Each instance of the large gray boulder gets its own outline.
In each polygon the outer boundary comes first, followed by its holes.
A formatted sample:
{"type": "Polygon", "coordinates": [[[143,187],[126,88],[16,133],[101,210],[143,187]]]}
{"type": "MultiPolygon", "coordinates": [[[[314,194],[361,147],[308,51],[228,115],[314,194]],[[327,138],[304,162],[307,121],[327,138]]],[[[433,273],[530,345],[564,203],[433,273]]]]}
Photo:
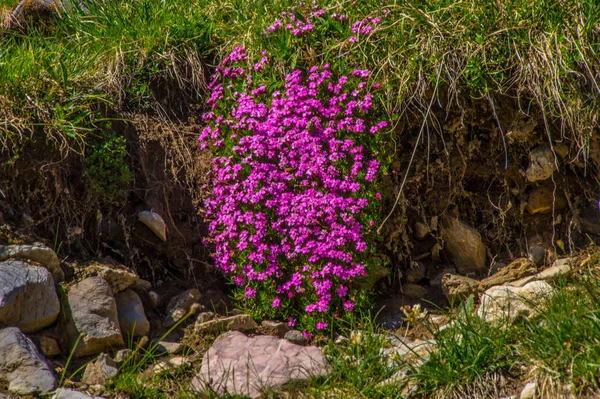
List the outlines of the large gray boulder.
{"type": "Polygon", "coordinates": [[[141,299],[135,291],[129,289],[115,295],[118,312],[118,317],[120,326],[122,333],[128,336],[144,336],[150,331],[150,324],[146,316],[141,299]]]}
{"type": "Polygon", "coordinates": [[[51,272],[56,283],[58,283],[64,280],[64,273],[61,268],[59,259],[55,252],[50,248],[42,244],[36,244],[32,245],[0,245],[0,261],[4,261],[10,259],[15,259],[35,262],[40,264],[51,272]]]}
{"type": "Polygon", "coordinates": [[[54,279],[48,270],[42,267],[32,266],[21,261],[0,262],[0,326],[16,326],[26,333],[38,331],[52,324],[57,320],[60,310],[60,303],[55,290],[54,279]]]}
{"type": "Polygon", "coordinates": [[[325,376],[328,372],[328,364],[323,354],[319,348],[311,346],[307,347],[296,345],[284,339],[264,335],[251,338],[239,332],[229,332],[219,337],[204,357],[202,363],[200,371],[192,382],[192,390],[200,392],[210,391],[222,394],[246,395],[256,399],[266,390],[281,386],[293,380],[305,380],[312,376],[325,376]]]}
{"type": "Polygon", "coordinates": [[[116,301],[109,285],[106,281],[98,277],[90,277],[72,286],[68,294],[68,300],[71,314],[68,323],[68,333],[71,349],[75,346],[79,336],[81,337],[74,352],[75,356],[85,356],[98,354],[114,347],[120,347],[124,345],[124,341],[122,337],[118,318],[116,301]]]}
{"type": "Polygon", "coordinates": [[[0,330],[0,379],[7,381],[9,391],[22,395],[46,394],[52,392],[57,386],[57,381],[51,369],[38,351],[33,343],[16,327],[10,327],[0,330]]]}

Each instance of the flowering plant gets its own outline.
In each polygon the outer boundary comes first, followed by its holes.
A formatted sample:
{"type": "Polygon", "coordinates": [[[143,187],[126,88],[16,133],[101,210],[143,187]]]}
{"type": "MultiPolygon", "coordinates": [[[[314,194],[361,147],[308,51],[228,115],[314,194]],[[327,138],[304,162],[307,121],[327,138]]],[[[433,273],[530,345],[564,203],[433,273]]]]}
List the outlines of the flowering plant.
{"type": "Polygon", "coordinates": [[[289,325],[312,330],[326,329],[332,318],[342,318],[359,304],[363,297],[356,286],[357,280],[368,274],[373,248],[371,227],[379,196],[372,189],[380,163],[360,143],[371,138],[387,125],[384,121],[373,123],[366,118],[372,107],[372,94],[367,86],[369,70],[356,70],[348,76],[335,77],[328,65],[311,68],[305,76],[299,69],[288,74],[279,90],[269,90],[266,86],[255,83],[255,76],[268,62],[267,54],[256,64],[248,64],[244,48],[238,46],[222,63],[211,80],[210,110],[202,117],[208,124],[199,137],[202,148],[210,146],[214,153],[211,196],[206,201],[207,216],[210,220],[209,233],[214,241],[216,265],[230,275],[238,288],[239,299],[259,317],[287,318],[289,325]]]}

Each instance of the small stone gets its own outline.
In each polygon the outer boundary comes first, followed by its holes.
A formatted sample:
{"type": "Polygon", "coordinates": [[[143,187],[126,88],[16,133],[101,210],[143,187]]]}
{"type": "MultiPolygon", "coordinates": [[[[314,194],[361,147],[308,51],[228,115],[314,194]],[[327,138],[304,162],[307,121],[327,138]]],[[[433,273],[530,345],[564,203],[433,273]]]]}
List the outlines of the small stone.
{"type": "Polygon", "coordinates": [[[76,342],[79,342],[74,353],[76,357],[94,355],[116,347],[121,347],[125,344],[121,334],[118,318],[116,302],[109,284],[104,280],[98,277],[90,277],[70,287],[68,295],[68,300],[70,311],[70,317],[68,321],[67,330],[71,346],[74,347],[76,342]]]}
{"type": "Polygon", "coordinates": [[[169,302],[166,309],[167,315],[162,325],[167,328],[171,327],[188,314],[193,304],[197,302],[201,299],[201,294],[196,288],[185,291],[172,298],[169,302]]]}
{"type": "Polygon", "coordinates": [[[99,356],[97,360],[88,364],[83,375],[82,382],[89,385],[105,385],[109,379],[115,377],[118,373],[117,363],[104,353],[99,356]]]}
{"type": "Polygon", "coordinates": [[[556,168],[555,158],[551,148],[546,145],[533,149],[530,153],[530,163],[526,171],[526,177],[529,182],[535,182],[545,180],[552,176],[556,168]]]}
{"type": "Polygon", "coordinates": [[[51,357],[59,355],[63,352],[62,351],[57,340],[48,336],[42,335],[37,337],[39,342],[40,350],[43,355],[47,357],[51,357]]]}
{"type": "Polygon", "coordinates": [[[441,235],[445,243],[445,249],[453,260],[458,272],[463,275],[474,272],[481,272],[486,266],[487,250],[481,238],[480,234],[477,230],[454,218],[444,218],[442,222],[441,235]]]}
{"type": "Polygon", "coordinates": [[[256,329],[258,326],[251,316],[243,314],[209,321],[204,323],[197,324],[193,327],[196,331],[204,333],[218,333],[228,331],[247,331],[256,329]]]}
{"type": "Polygon", "coordinates": [[[138,220],[150,228],[155,235],[163,241],[167,241],[166,230],[166,225],[162,217],[157,213],[152,211],[145,211],[139,212],[138,216],[138,220]]]}
{"type": "Polygon", "coordinates": [[[161,304],[161,299],[159,294],[154,291],[149,291],[147,295],[148,295],[149,303],[152,309],[154,309],[158,308],[161,304]]]}
{"type": "Polygon", "coordinates": [[[283,338],[290,329],[287,323],[268,320],[265,320],[261,322],[265,334],[275,336],[281,338],[283,338]]]}
{"type": "Polygon", "coordinates": [[[454,268],[444,268],[441,272],[437,274],[430,279],[430,286],[435,287],[441,287],[443,278],[446,274],[456,274],[457,272],[458,271],[454,268]]]}
{"type": "Polygon", "coordinates": [[[442,279],[442,289],[446,297],[451,304],[460,302],[467,299],[471,295],[477,296],[479,291],[479,281],[463,276],[452,274],[445,274],[442,279]]]}
{"type": "Polygon", "coordinates": [[[416,284],[409,283],[403,285],[401,291],[403,295],[409,298],[418,299],[424,298],[427,293],[427,292],[426,288],[420,285],[416,284]]]}
{"type": "Polygon", "coordinates": [[[150,329],[150,324],[146,316],[141,299],[135,291],[129,289],[115,295],[115,299],[117,304],[119,323],[122,333],[128,336],[133,336],[137,337],[146,335],[150,329]]]}
{"type": "Polygon", "coordinates": [[[527,383],[521,392],[520,397],[520,399],[533,399],[536,395],[537,387],[537,383],[535,382],[530,382],[532,383],[527,383]]]}
{"type": "Polygon", "coordinates": [[[118,351],[117,351],[114,357],[114,361],[117,365],[125,361],[132,356],[134,352],[130,349],[122,349],[118,351]]]}
{"type": "Polygon", "coordinates": [[[528,259],[533,262],[536,266],[540,266],[544,264],[546,257],[546,249],[543,245],[537,244],[533,244],[528,246],[528,259]]]}
{"type": "Polygon", "coordinates": [[[420,222],[416,222],[414,226],[414,234],[415,238],[419,240],[423,240],[428,237],[430,233],[430,229],[428,225],[424,223],[420,222]]]}
{"type": "Polygon", "coordinates": [[[151,344],[151,348],[153,348],[153,353],[154,351],[158,356],[168,354],[171,355],[181,353],[183,346],[181,343],[177,342],[165,341],[161,341],[153,340],[151,344]]]}
{"type": "Polygon", "coordinates": [[[425,265],[421,262],[412,262],[409,268],[406,272],[406,278],[409,283],[418,283],[425,278],[426,274],[426,269],[425,265]]]}
{"type": "Polygon", "coordinates": [[[200,313],[199,313],[196,319],[196,324],[201,324],[209,321],[214,319],[215,315],[213,312],[202,312],[200,313]]]}
{"type": "Polygon", "coordinates": [[[146,293],[152,289],[152,283],[148,281],[143,279],[139,279],[137,283],[131,288],[135,290],[142,293],[146,293]]]}
{"type": "Polygon", "coordinates": [[[285,334],[284,339],[285,339],[295,344],[300,345],[307,345],[308,341],[306,337],[300,331],[296,330],[290,330],[285,334]]]}
{"type": "Polygon", "coordinates": [[[139,283],[139,277],[133,271],[123,265],[113,262],[106,262],[102,263],[94,262],[86,266],[85,269],[87,275],[92,275],[97,276],[105,280],[110,286],[114,294],[119,293],[139,283]]]}
{"type": "Polygon", "coordinates": [[[547,214],[561,210],[565,207],[566,203],[563,196],[559,190],[556,190],[552,187],[548,186],[544,186],[533,189],[530,193],[527,200],[526,209],[531,215],[540,214],[547,214]]]}
{"type": "Polygon", "coordinates": [[[0,330],[0,379],[8,382],[8,390],[17,394],[24,395],[47,394],[54,390],[57,386],[57,381],[50,367],[32,342],[16,327],[11,327],[0,330]]]}

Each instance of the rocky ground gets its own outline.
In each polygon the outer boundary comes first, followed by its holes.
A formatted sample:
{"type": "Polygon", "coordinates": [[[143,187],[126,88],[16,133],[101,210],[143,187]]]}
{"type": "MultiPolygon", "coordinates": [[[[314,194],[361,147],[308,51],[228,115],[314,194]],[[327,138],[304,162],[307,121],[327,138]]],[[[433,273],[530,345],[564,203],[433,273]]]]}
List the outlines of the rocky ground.
{"type": "MultiPolygon", "coordinates": [[[[75,269],[72,278],[65,280],[65,274],[55,253],[45,245],[2,246],[0,268],[0,366],[3,397],[99,398],[126,397],[111,390],[109,382],[134,364],[139,366],[139,378],[143,379],[155,374],[184,367],[192,371],[193,379],[181,383],[179,394],[198,395],[207,391],[213,395],[236,394],[257,397],[290,383],[327,375],[330,369],[326,348],[318,346],[319,339],[309,345],[305,335],[278,321],[263,321],[260,326],[249,316],[235,309],[220,313],[208,308],[205,295],[196,289],[189,289],[165,298],[157,293],[150,283],[116,262],[95,262],[75,269]]],[[[555,261],[550,267],[539,267],[530,259],[522,258],[514,261],[487,278],[477,280],[461,274],[446,272],[440,278],[439,284],[449,302],[458,303],[471,297],[479,298],[478,316],[492,324],[534,316],[536,301],[553,293],[553,282],[568,277],[582,259],[566,258],[555,261]]],[[[425,331],[403,329],[381,329],[381,362],[392,364],[400,360],[417,364],[425,362],[432,351],[436,351],[436,343],[425,331]]],[[[419,306],[405,307],[398,311],[404,325],[424,317],[434,323],[438,329],[449,328],[448,319],[433,312],[427,313],[419,306]]],[[[370,332],[354,330],[347,336],[337,336],[335,343],[360,342],[370,332]]],[[[522,387],[516,387],[515,398],[535,398],[536,383],[529,383],[522,387]]],[[[402,386],[407,371],[400,371],[380,384],[402,386]]],[[[412,389],[403,387],[402,395],[409,395],[412,389]]],[[[408,299],[416,295],[405,293],[408,299]]]]}

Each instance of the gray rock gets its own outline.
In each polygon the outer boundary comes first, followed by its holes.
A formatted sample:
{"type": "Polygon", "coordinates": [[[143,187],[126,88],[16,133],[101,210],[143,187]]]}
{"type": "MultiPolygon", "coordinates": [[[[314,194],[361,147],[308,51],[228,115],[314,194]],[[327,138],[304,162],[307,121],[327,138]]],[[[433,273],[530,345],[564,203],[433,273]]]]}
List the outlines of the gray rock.
{"type": "Polygon", "coordinates": [[[52,397],[52,399],[103,399],[100,397],[93,397],[81,392],[72,389],[62,388],[58,388],[52,397]]]}
{"type": "Polygon", "coordinates": [[[115,298],[117,306],[119,323],[122,333],[128,336],[144,336],[150,331],[150,324],[146,316],[141,299],[135,291],[129,289],[115,295],[115,298]]]}
{"type": "Polygon", "coordinates": [[[290,330],[292,331],[288,331],[283,338],[295,344],[303,346],[308,344],[308,340],[300,331],[296,330],[290,330]]]}
{"type": "Polygon", "coordinates": [[[168,304],[166,310],[167,315],[163,323],[164,327],[168,328],[172,326],[188,314],[193,304],[197,303],[201,298],[200,292],[196,289],[189,289],[179,294],[171,299],[168,304]]]}
{"type": "Polygon", "coordinates": [[[483,243],[479,232],[475,229],[454,218],[445,218],[442,223],[441,231],[441,235],[445,243],[445,249],[453,260],[457,270],[461,274],[467,274],[473,272],[481,272],[486,266],[487,249],[483,243]]]}
{"type": "Polygon", "coordinates": [[[442,279],[442,289],[446,297],[450,303],[457,303],[466,299],[471,295],[477,295],[478,293],[479,281],[469,278],[469,277],[452,274],[445,274],[442,279]]]}
{"type": "Polygon", "coordinates": [[[149,304],[152,309],[154,309],[160,306],[161,302],[161,299],[159,294],[154,291],[149,291],[147,295],[148,295],[149,304]]]}
{"type": "Polygon", "coordinates": [[[261,326],[264,330],[265,334],[275,336],[280,338],[284,338],[287,332],[291,330],[287,323],[269,320],[264,320],[261,322],[261,326]]]}
{"type": "Polygon", "coordinates": [[[158,355],[171,355],[181,353],[183,348],[182,344],[178,342],[153,340],[152,343],[151,348],[153,348],[153,352],[158,355]]]}
{"type": "Polygon", "coordinates": [[[508,284],[515,287],[522,287],[528,283],[534,281],[542,281],[551,282],[556,281],[563,277],[569,277],[572,271],[571,264],[572,259],[566,258],[555,261],[551,267],[536,274],[535,275],[526,277],[508,284]]]}
{"type": "Polygon", "coordinates": [[[199,313],[196,319],[196,324],[201,324],[209,321],[214,319],[215,318],[215,314],[212,312],[203,312],[199,313]]]}
{"type": "Polygon", "coordinates": [[[116,362],[107,355],[103,353],[93,362],[87,364],[82,380],[83,383],[90,385],[105,385],[110,378],[117,376],[118,372],[118,368],[116,362]]]}
{"type": "Polygon", "coordinates": [[[139,279],[138,281],[132,288],[138,292],[146,293],[147,292],[152,289],[152,283],[148,281],[143,279],[139,279]]]}
{"type": "Polygon", "coordinates": [[[40,335],[35,338],[39,344],[39,348],[42,354],[47,357],[51,357],[59,355],[63,353],[57,340],[52,337],[44,335],[40,335]]]}
{"type": "Polygon", "coordinates": [[[533,149],[530,153],[530,163],[526,171],[526,177],[529,182],[535,182],[545,180],[552,176],[556,168],[555,157],[550,147],[546,145],[533,149]]]}
{"type": "Polygon", "coordinates": [[[97,354],[115,347],[122,347],[124,343],[121,333],[118,319],[116,302],[109,284],[104,280],[98,277],[90,277],[72,286],[68,294],[68,299],[71,312],[71,318],[68,329],[70,343],[73,348],[80,334],[81,338],[75,352],[75,356],[87,356],[97,354]]]}
{"type": "Polygon", "coordinates": [[[0,331],[0,379],[7,380],[9,391],[23,395],[46,394],[54,390],[57,386],[57,381],[51,369],[38,351],[33,343],[15,327],[9,327],[0,331]]]}
{"type": "Polygon", "coordinates": [[[228,331],[247,331],[256,329],[258,326],[251,316],[243,314],[208,321],[208,322],[196,324],[194,327],[195,330],[202,333],[220,333],[228,331]]]}
{"type": "Polygon", "coordinates": [[[325,376],[328,372],[328,364],[321,350],[316,347],[303,347],[272,336],[258,336],[250,338],[240,332],[230,332],[219,338],[209,350],[203,359],[200,371],[192,382],[192,390],[202,392],[209,390],[220,393],[247,395],[253,398],[258,398],[266,390],[279,387],[293,380],[305,380],[312,376],[325,376]]]}
{"type": "Polygon", "coordinates": [[[33,245],[0,245],[0,261],[4,261],[10,259],[17,259],[35,262],[40,264],[49,270],[53,277],[56,283],[62,282],[64,279],[64,273],[60,266],[60,262],[55,252],[50,248],[42,244],[35,244],[33,245]]]}
{"type": "Polygon", "coordinates": [[[0,262],[0,325],[7,326],[15,326],[27,333],[38,331],[52,324],[57,320],[60,310],[60,303],[55,290],[54,279],[48,270],[42,267],[33,266],[20,261],[0,262]]]}
{"type": "Polygon", "coordinates": [[[407,283],[402,286],[401,289],[402,294],[408,298],[419,299],[423,298],[427,294],[427,290],[426,288],[422,286],[417,284],[407,283]]]}
{"type": "Polygon", "coordinates": [[[121,292],[139,283],[139,278],[133,271],[121,264],[108,262],[98,263],[100,262],[95,262],[86,266],[86,272],[90,275],[95,275],[105,280],[109,284],[113,294],[121,292]]]}
{"type": "Polygon", "coordinates": [[[536,311],[531,305],[536,303],[552,294],[553,290],[549,284],[543,281],[533,281],[521,287],[503,286],[498,286],[488,289],[482,296],[480,305],[477,311],[479,316],[490,322],[500,322],[504,321],[511,322],[519,318],[532,316],[536,311]]]}
{"type": "Polygon", "coordinates": [[[145,211],[139,212],[138,216],[138,220],[144,224],[151,229],[153,233],[163,241],[166,241],[166,225],[162,217],[157,213],[152,211],[145,211]]]}

